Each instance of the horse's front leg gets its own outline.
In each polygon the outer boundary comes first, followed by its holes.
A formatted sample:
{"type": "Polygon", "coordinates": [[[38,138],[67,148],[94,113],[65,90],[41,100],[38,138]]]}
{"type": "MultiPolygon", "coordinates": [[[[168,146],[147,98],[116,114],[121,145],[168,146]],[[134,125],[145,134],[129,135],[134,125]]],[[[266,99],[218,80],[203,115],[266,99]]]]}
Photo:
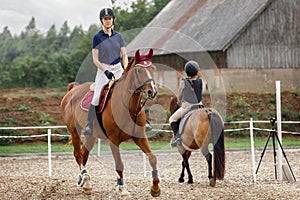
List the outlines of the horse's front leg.
{"type": "Polygon", "coordinates": [[[115,163],[116,172],[118,177],[117,178],[117,191],[120,192],[122,197],[130,197],[130,193],[127,190],[125,186],[123,177],[124,165],[121,158],[119,148],[119,146],[117,145],[112,144],[114,143],[110,143],[110,147],[112,152],[115,163]]]}
{"type": "Polygon", "coordinates": [[[137,137],[133,138],[134,141],[147,156],[153,171],[152,172],[153,184],[151,187],[151,194],[153,197],[157,197],[160,196],[161,192],[159,185],[160,180],[159,180],[158,176],[157,163],[157,158],[152,152],[147,138],[138,138],[137,137]]]}
{"type": "Polygon", "coordinates": [[[158,176],[157,163],[157,159],[155,155],[151,152],[150,153],[146,153],[147,157],[148,155],[149,162],[151,166],[153,171],[152,170],[153,185],[151,187],[151,194],[153,197],[157,197],[160,196],[161,190],[160,192],[159,181],[160,183],[158,176]]]}

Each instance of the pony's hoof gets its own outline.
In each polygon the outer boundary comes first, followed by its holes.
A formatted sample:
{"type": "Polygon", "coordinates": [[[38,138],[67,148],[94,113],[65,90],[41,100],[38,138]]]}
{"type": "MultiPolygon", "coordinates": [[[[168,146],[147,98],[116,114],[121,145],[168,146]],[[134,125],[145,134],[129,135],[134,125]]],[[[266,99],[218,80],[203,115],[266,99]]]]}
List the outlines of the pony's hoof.
{"type": "Polygon", "coordinates": [[[179,177],[178,182],[183,183],[184,182],[184,178],[180,178],[179,177]]]}
{"type": "Polygon", "coordinates": [[[193,180],[188,180],[188,184],[193,184],[193,180]]]}
{"type": "Polygon", "coordinates": [[[92,188],[83,188],[84,194],[89,195],[91,195],[92,191],[92,188]]]}
{"type": "Polygon", "coordinates": [[[216,179],[214,178],[209,178],[209,180],[210,186],[215,187],[216,183],[216,179]]]}
{"type": "Polygon", "coordinates": [[[151,194],[153,197],[157,197],[160,196],[161,192],[160,188],[159,188],[156,190],[155,191],[152,187],[151,190],[151,194]]]}

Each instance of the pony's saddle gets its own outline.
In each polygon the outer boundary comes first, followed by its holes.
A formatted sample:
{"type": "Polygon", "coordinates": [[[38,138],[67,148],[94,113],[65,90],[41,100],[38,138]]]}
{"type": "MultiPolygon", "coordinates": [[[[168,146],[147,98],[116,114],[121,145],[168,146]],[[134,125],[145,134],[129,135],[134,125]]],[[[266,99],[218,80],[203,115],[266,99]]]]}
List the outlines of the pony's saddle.
{"type": "Polygon", "coordinates": [[[189,117],[190,117],[194,110],[201,109],[205,109],[203,105],[194,105],[196,106],[192,106],[189,112],[184,115],[180,120],[179,128],[178,132],[180,136],[182,135],[184,128],[189,117]]]}
{"type": "MultiPolygon", "coordinates": [[[[100,99],[99,106],[96,107],[96,110],[97,114],[101,114],[105,106],[107,101],[110,97],[111,96],[111,92],[110,92],[112,87],[114,83],[115,82],[110,82],[104,86],[102,90],[100,95],[100,99]]],[[[80,104],[81,109],[85,111],[88,111],[89,108],[94,94],[94,82],[90,87],[90,89],[85,95],[82,100],[80,104]]]]}

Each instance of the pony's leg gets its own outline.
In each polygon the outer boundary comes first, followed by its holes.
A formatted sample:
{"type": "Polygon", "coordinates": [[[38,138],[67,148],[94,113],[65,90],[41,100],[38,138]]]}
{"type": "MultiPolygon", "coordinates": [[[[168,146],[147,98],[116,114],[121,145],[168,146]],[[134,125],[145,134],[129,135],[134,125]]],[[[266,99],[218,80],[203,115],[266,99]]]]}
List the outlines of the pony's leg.
{"type": "Polygon", "coordinates": [[[151,149],[147,138],[133,138],[134,141],[147,156],[153,171],[152,172],[153,184],[151,187],[151,194],[153,197],[157,197],[160,196],[161,191],[159,186],[159,182],[157,166],[157,157],[153,154],[151,149]]]}
{"type": "MultiPolygon", "coordinates": [[[[182,161],[182,168],[180,176],[178,180],[180,183],[184,182],[184,178],[185,166],[184,161],[182,161]]],[[[181,155],[185,154],[186,150],[181,146],[177,146],[178,150],[178,151],[181,155]]]]}
{"type": "Polygon", "coordinates": [[[113,156],[115,163],[116,172],[118,176],[117,179],[117,191],[121,193],[121,196],[126,197],[126,196],[130,196],[130,194],[125,187],[124,183],[123,174],[124,169],[124,165],[121,158],[119,149],[119,145],[116,145],[111,142],[110,141],[110,146],[113,156]]]}
{"type": "Polygon", "coordinates": [[[184,182],[184,177],[185,165],[183,160],[182,162],[182,170],[180,176],[178,180],[181,184],[182,183],[184,182]]]}
{"type": "MultiPolygon", "coordinates": [[[[183,160],[183,164],[187,171],[188,175],[188,183],[191,184],[193,183],[193,177],[190,169],[188,160],[191,154],[191,151],[186,150],[182,155],[183,160]]],[[[184,168],[183,169],[184,171],[184,168]]]]}
{"type": "Polygon", "coordinates": [[[212,155],[209,151],[208,147],[203,148],[202,146],[201,151],[203,155],[206,159],[208,164],[208,176],[210,184],[210,185],[214,187],[216,184],[216,179],[213,177],[212,172],[212,155]]]}

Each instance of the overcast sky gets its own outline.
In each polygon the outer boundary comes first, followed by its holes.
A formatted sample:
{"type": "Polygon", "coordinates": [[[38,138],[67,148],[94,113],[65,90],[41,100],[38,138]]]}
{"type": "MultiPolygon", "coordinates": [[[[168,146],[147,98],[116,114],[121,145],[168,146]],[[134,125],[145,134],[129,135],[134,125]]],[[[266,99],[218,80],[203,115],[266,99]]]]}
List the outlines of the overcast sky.
{"type": "Polygon", "coordinates": [[[32,17],[35,17],[37,29],[39,29],[42,33],[46,33],[49,28],[50,28],[54,23],[58,32],[65,20],[67,20],[69,27],[73,28],[76,25],[82,25],[84,30],[87,30],[91,24],[101,24],[98,20],[98,15],[101,8],[106,7],[111,7],[111,0],[0,0],[0,33],[2,32],[4,27],[7,25],[12,34],[18,34],[25,29],[32,17]]]}

